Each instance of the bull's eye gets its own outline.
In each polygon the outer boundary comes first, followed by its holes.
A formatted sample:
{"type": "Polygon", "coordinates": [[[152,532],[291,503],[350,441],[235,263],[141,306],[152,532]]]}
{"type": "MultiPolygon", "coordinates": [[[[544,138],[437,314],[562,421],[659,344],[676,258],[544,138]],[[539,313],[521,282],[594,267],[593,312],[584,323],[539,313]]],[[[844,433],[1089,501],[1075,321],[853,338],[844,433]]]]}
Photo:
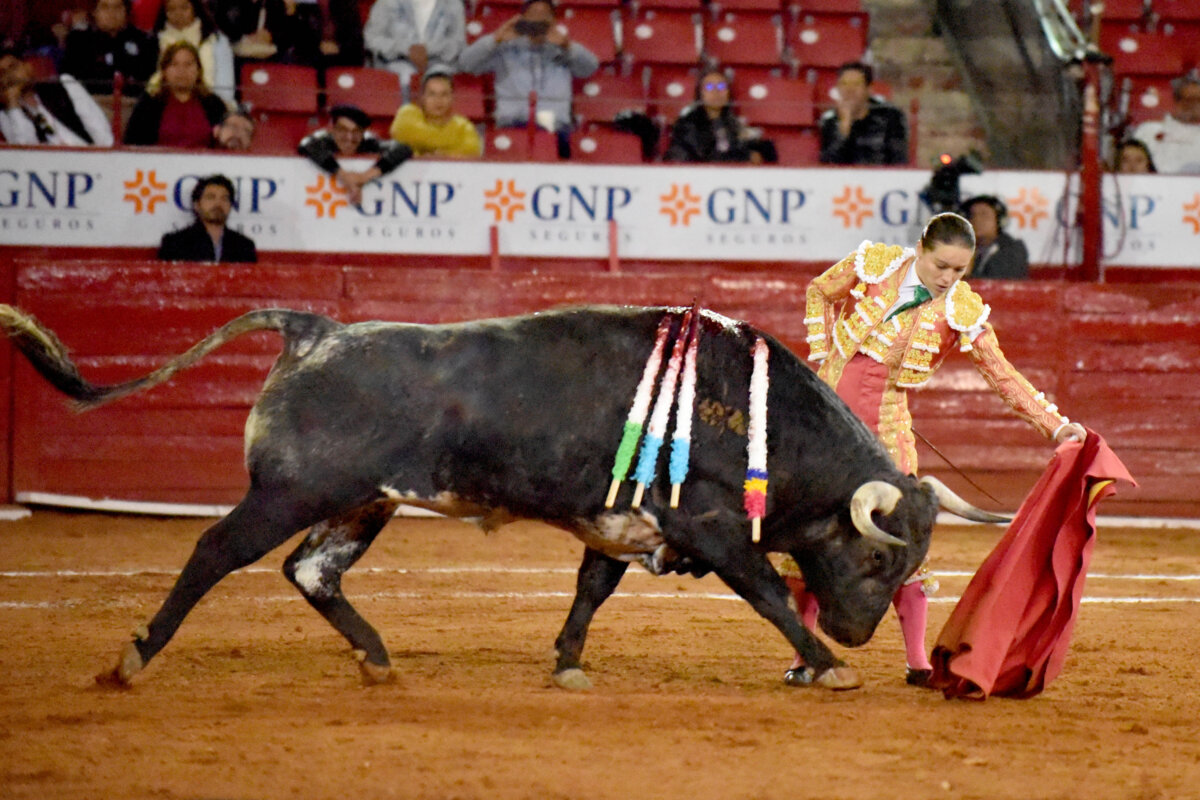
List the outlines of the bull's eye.
{"type": "Polygon", "coordinates": [[[871,553],[871,557],[876,565],[882,565],[885,559],[885,555],[883,551],[878,549],[874,549],[871,553]]]}

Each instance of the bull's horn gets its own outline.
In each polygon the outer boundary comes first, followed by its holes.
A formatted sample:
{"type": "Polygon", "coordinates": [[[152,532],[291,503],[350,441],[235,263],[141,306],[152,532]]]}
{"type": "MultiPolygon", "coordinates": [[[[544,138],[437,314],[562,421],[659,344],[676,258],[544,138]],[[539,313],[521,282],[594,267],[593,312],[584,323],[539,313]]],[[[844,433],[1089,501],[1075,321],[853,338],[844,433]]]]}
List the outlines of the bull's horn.
{"type": "Polygon", "coordinates": [[[988,523],[1007,523],[1012,521],[1012,516],[992,513],[976,507],[968,503],[956,494],[952,490],[939,480],[931,476],[925,476],[920,479],[919,483],[931,487],[935,493],[942,508],[963,518],[972,521],[988,523]]]}
{"type": "Polygon", "coordinates": [[[884,514],[891,514],[903,494],[895,485],[882,481],[871,481],[860,486],[852,497],[850,505],[851,518],[857,530],[867,538],[880,543],[901,546],[908,546],[905,541],[884,531],[875,524],[872,518],[873,511],[878,510],[884,514]]]}

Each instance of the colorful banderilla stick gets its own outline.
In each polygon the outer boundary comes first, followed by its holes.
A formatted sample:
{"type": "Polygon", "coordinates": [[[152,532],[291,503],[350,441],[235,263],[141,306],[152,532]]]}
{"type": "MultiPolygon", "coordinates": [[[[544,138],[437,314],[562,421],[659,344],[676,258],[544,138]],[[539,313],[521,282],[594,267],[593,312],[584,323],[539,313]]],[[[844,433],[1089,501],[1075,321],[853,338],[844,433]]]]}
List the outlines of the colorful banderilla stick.
{"type": "Polygon", "coordinates": [[[671,356],[664,374],[641,448],[638,463],[634,473],[637,483],[631,507],[635,509],[639,508],[645,487],[653,481],[659,452],[664,439],[687,342],[687,331],[694,313],[690,309],[684,316],[680,326],[680,334],[676,338],[671,356]]]}
{"type": "Polygon", "coordinates": [[[666,314],[661,321],[657,329],[654,347],[644,366],[643,373],[636,391],[633,403],[624,426],[621,440],[617,451],[612,469],[613,478],[605,504],[608,509],[614,506],[620,484],[627,476],[650,406],[651,398],[661,365],[666,342],[671,323],[671,314],[666,314]]]}
{"type": "Polygon", "coordinates": [[[768,366],[769,351],[765,340],[760,337],[756,341],[753,354],[753,369],[750,384],[748,437],[748,465],[744,487],[744,506],[752,527],[752,541],[758,543],[761,537],[761,520],[765,516],[768,479],[767,464],[767,397],[769,385],[768,366]]]}
{"type": "Polygon", "coordinates": [[[675,416],[675,425],[669,462],[669,473],[672,490],[670,502],[670,508],[678,508],[681,485],[687,477],[690,455],[690,441],[694,412],[694,405],[696,386],[696,363],[700,330],[698,309],[693,305],[691,325],[688,331],[688,344],[684,362],[683,373],[675,416]]]}

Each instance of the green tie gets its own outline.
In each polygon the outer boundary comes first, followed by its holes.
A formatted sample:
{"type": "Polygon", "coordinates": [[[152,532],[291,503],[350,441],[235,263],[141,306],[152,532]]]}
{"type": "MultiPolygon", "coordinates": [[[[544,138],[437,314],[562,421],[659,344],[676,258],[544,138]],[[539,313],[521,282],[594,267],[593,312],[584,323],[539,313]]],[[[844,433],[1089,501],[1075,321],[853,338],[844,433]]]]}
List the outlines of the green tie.
{"type": "Polygon", "coordinates": [[[918,284],[912,300],[900,306],[885,319],[889,319],[908,309],[919,305],[931,299],[931,294],[923,285],[918,284]]]}

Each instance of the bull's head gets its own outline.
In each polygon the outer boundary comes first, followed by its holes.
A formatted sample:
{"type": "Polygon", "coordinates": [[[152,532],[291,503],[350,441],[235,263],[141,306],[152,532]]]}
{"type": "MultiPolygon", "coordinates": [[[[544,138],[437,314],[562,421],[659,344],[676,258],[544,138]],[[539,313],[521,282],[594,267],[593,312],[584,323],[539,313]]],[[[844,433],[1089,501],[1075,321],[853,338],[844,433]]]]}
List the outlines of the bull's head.
{"type": "Polygon", "coordinates": [[[821,545],[794,554],[804,573],[806,583],[820,604],[819,627],[844,646],[859,646],[870,638],[900,585],[919,568],[927,553],[934,523],[940,507],[974,521],[1001,522],[1009,519],[971,506],[934,478],[903,477],[897,482],[871,481],[857,488],[845,512],[830,520],[821,545]]]}

